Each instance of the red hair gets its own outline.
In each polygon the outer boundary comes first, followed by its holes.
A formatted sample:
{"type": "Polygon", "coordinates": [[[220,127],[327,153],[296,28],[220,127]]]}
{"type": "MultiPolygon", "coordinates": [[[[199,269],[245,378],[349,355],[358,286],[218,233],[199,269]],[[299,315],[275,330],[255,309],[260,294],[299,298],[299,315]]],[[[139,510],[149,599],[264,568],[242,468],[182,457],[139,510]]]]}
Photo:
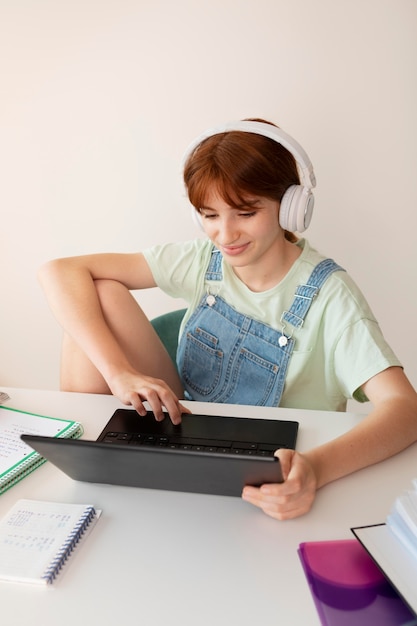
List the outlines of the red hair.
{"type": "MultiPolygon", "coordinates": [[[[246,203],[248,196],[260,196],[281,202],[283,195],[289,186],[301,184],[296,162],[292,154],[279,143],[267,137],[253,133],[238,131],[229,131],[211,136],[201,142],[188,157],[184,169],[184,180],[190,201],[198,211],[204,205],[208,191],[214,187],[222,199],[231,207],[238,208],[246,203]]],[[[291,241],[296,241],[296,236],[286,231],[286,237],[291,241]]],[[[268,123],[263,120],[250,120],[268,123]]]]}

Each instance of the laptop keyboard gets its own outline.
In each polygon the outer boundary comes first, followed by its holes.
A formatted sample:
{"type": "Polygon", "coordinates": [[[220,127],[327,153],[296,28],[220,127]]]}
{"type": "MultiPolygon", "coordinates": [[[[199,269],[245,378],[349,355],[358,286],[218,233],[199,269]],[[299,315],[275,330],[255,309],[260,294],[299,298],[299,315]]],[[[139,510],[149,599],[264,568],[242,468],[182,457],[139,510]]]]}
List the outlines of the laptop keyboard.
{"type": "Polygon", "coordinates": [[[173,449],[180,449],[186,451],[198,451],[198,452],[227,454],[259,456],[273,456],[275,450],[283,446],[278,444],[274,445],[268,444],[243,442],[239,441],[213,440],[193,438],[174,436],[170,437],[151,434],[135,434],[119,432],[108,432],[100,443],[121,444],[125,444],[131,446],[161,447],[173,449]]]}

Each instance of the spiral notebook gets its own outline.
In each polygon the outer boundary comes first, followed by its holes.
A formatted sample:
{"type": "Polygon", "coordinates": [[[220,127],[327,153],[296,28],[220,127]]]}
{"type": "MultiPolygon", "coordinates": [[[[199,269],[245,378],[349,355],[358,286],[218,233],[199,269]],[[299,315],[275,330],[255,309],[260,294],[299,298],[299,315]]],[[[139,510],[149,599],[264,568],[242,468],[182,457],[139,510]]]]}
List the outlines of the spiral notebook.
{"type": "Polygon", "coordinates": [[[81,436],[83,429],[80,423],[71,420],[48,417],[7,407],[0,406],[0,495],[34,470],[46,460],[20,439],[20,435],[24,433],[63,438],[77,438],[81,436]]]}
{"type": "Polygon", "coordinates": [[[0,522],[0,581],[5,581],[49,585],[54,581],[83,537],[91,530],[101,513],[91,505],[40,501],[21,499],[14,505],[0,522]]]}

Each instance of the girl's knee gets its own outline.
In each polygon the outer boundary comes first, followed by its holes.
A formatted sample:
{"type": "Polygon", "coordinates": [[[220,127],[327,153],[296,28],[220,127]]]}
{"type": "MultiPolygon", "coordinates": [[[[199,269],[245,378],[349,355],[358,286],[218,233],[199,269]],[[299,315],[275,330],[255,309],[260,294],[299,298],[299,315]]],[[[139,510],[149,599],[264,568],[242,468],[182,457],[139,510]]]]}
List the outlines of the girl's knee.
{"type": "Polygon", "coordinates": [[[112,298],[118,295],[124,294],[126,295],[130,293],[128,289],[124,285],[118,281],[110,279],[99,279],[94,281],[95,288],[100,300],[104,300],[105,301],[108,297],[112,298]]]}
{"type": "Polygon", "coordinates": [[[121,283],[117,281],[109,279],[101,279],[95,281],[95,287],[103,314],[110,317],[123,315],[124,316],[129,315],[129,313],[132,309],[137,310],[138,306],[132,295],[127,287],[121,283]]]}

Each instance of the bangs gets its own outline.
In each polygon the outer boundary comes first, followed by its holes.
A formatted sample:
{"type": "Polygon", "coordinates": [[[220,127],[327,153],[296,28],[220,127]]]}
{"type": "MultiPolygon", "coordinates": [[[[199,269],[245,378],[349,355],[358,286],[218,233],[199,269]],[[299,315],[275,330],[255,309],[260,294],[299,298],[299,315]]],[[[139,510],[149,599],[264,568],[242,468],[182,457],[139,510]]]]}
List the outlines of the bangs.
{"type": "Polygon", "coordinates": [[[193,180],[188,188],[189,199],[192,205],[198,210],[205,206],[207,201],[207,197],[212,193],[216,194],[229,206],[233,208],[239,208],[246,204],[248,196],[253,194],[248,188],[247,191],[241,181],[231,180],[226,176],[224,172],[213,175],[213,173],[206,170],[193,180]]]}
{"type": "Polygon", "coordinates": [[[184,180],[191,204],[198,210],[203,206],[209,193],[216,192],[230,207],[239,208],[246,204],[249,196],[266,197],[280,202],[285,191],[290,185],[300,183],[295,158],[284,147],[271,139],[250,133],[233,131],[215,135],[204,140],[188,158],[184,168],[184,180]]]}

